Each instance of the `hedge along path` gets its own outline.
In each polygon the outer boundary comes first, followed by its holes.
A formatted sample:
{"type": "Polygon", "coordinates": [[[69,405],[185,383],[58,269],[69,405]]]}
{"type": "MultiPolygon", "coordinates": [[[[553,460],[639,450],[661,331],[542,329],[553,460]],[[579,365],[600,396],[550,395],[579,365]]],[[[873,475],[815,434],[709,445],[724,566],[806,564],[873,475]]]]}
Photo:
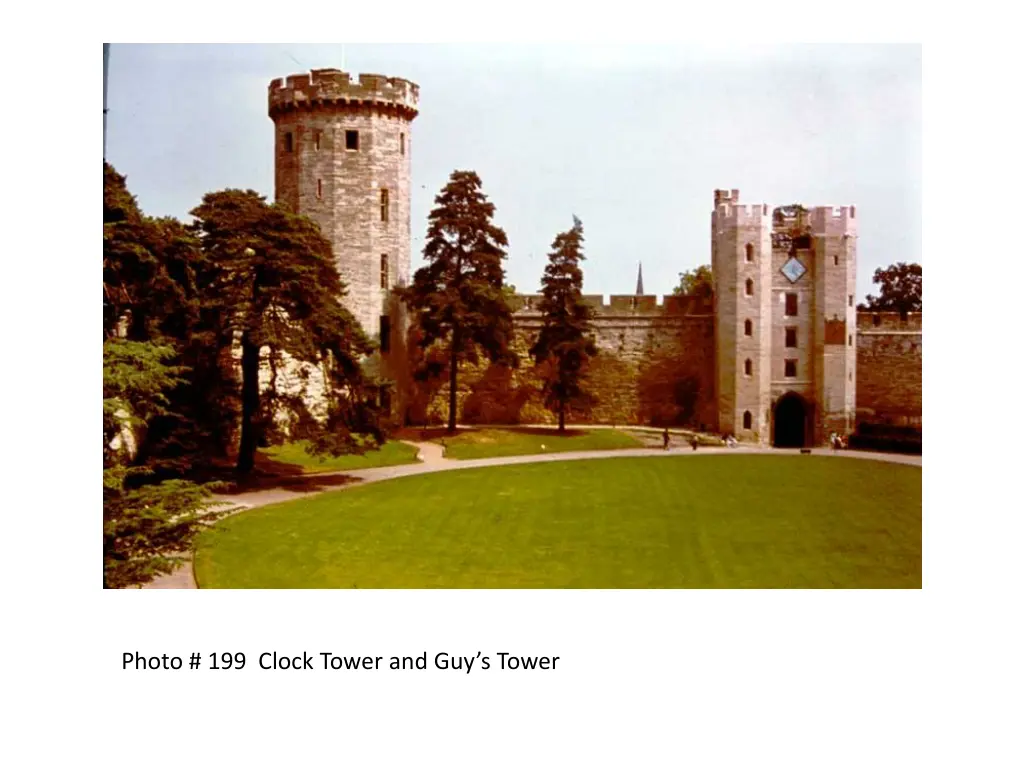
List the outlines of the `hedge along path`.
{"type": "MultiPolygon", "coordinates": [[[[472,468],[545,462],[632,457],[663,457],[667,455],[713,454],[718,455],[756,454],[801,455],[800,449],[778,449],[741,446],[735,448],[717,447],[702,447],[696,452],[689,447],[666,450],[649,448],[587,451],[497,457],[467,460],[447,459],[443,457],[441,445],[404,441],[419,449],[420,463],[356,470],[349,470],[316,474],[314,478],[344,477],[359,481],[305,491],[297,491],[284,488],[272,488],[245,492],[233,495],[216,495],[215,501],[233,506],[232,514],[254,508],[264,506],[405,476],[472,468]]],[[[922,466],[922,457],[846,450],[837,452],[827,449],[812,449],[811,454],[819,456],[832,456],[837,459],[859,459],[922,466]]],[[[157,578],[142,588],[146,589],[197,589],[191,560],[170,574],[157,578]]]]}

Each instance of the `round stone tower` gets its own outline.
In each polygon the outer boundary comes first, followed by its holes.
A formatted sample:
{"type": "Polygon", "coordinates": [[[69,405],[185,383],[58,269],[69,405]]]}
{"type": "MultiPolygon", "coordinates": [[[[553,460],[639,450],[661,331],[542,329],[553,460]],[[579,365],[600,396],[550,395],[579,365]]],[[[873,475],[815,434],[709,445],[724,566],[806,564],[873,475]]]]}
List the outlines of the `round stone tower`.
{"type": "Polygon", "coordinates": [[[418,113],[418,86],[406,80],[362,73],[356,81],[347,73],[334,69],[316,69],[310,73],[275,79],[269,84],[269,114],[275,125],[275,180],[276,200],[315,220],[332,244],[340,276],[348,288],[344,302],[369,336],[380,339],[382,356],[388,356],[395,332],[390,289],[408,284],[410,269],[410,187],[411,123],[418,113]]]}

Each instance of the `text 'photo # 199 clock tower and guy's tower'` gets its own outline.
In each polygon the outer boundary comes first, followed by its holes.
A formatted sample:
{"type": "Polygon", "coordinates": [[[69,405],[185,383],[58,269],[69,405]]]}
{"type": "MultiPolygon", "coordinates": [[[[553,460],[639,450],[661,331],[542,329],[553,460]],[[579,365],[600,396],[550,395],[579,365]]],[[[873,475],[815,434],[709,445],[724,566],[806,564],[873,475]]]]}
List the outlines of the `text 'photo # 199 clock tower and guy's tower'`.
{"type": "MultiPolygon", "coordinates": [[[[741,203],[739,190],[715,190],[710,224],[714,300],[691,302],[690,297],[618,296],[589,296],[600,357],[621,358],[623,374],[604,386],[621,389],[609,399],[628,403],[653,349],[671,352],[681,369],[700,383],[691,412],[693,422],[747,442],[793,447],[822,444],[831,433],[850,434],[859,408],[920,418],[920,317],[886,317],[856,311],[857,211],[855,205],[806,207],[741,203]],[[900,392],[893,392],[891,366],[898,357],[905,368],[907,355],[916,359],[916,373],[900,392]]],[[[273,80],[269,86],[269,114],[275,125],[275,198],[317,222],[333,248],[341,278],[348,287],[344,302],[367,333],[380,338],[380,370],[397,385],[390,408],[408,412],[406,322],[391,289],[409,283],[411,266],[410,210],[412,123],[418,114],[419,86],[404,79],[364,74],[355,77],[336,69],[318,69],[273,80]]],[[[537,332],[532,296],[521,295],[516,314],[517,335],[537,332]]],[[[606,419],[641,423],[648,409],[638,401],[606,419]]]]}

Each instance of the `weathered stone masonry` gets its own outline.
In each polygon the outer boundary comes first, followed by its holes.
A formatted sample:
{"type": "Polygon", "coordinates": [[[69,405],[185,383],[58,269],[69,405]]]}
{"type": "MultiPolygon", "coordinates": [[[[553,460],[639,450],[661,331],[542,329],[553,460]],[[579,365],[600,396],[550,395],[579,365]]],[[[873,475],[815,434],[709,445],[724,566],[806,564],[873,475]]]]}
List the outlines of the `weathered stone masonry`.
{"type": "MultiPolygon", "coordinates": [[[[857,214],[855,207],[740,205],[738,190],[715,190],[711,222],[711,258],[715,283],[714,300],[703,302],[681,297],[628,296],[586,297],[595,310],[594,329],[600,353],[591,364],[589,383],[598,403],[589,411],[570,414],[574,420],[623,424],[668,424],[701,427],[756,442],[821,443],[831,431],[850,432],[859,418],[921,423],[921,317],[858,314],[855,309],[857,214]]],[[[331,243],[348,293],[343,300],[369,335],[381,339],[382,349],[370,362],[382,380],[394,382],[393,416],[415,424],[444,422],[447,417],[447,378],[413,383],[408,372],[418,353],[407,346],[407,321],[391,290],[410,281],[410,123],[418,115],[419,87],[406,80],[323,69],[270,82],[267,109],[275,124],[276,198],[318,222],[331,243]]],[[[554,421],[540,399],[540,383],[527,353],[539,329],[538,295],[517,296],[515,348],[523,364],[517,370],[483,363],[463,366],[459,375],[458,418],[462,423],[533,423],[554,421]]],[[[281,382],[317,400],[318,371],[281,382]]]]}
{"type": "MultiPolygon", "coordinates": [[[[659,305],[657,296],[612,296],[606,304],[601,296],[584,296],[595,312],[593,326],[599,353],[591,362],[588,385],[598,402],[590,411],[570,414],[577,421],[616,424],[702,424],[711,429],[716,422],[714,391],[714,342],[711,303],[678,296],[665,296],[659,305]]],[[[522,363],[516,371],[497,365],[461,366],[457,401],[461,423],[554,423],[554,416],[543,406],[538,379],[528,352],[540,329],[539,295],[516,295],[515,348],[522,363]]],[[[446,374],[418,386],[408,417],[412,423],[443,423],[448,417],[448,388],[446,374]]]]}

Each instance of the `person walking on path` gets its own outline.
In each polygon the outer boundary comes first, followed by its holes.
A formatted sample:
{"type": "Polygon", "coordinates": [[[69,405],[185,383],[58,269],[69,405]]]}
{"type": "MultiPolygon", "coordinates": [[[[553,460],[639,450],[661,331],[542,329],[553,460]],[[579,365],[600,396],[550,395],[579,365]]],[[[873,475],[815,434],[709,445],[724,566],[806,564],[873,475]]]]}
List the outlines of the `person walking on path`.
{"type": "Polygon", "coordinates": [[[668,430],[666,426],[663,432],[663,446],[664,450],[669,450],[669,441],[670,439],[668,430]]]}

